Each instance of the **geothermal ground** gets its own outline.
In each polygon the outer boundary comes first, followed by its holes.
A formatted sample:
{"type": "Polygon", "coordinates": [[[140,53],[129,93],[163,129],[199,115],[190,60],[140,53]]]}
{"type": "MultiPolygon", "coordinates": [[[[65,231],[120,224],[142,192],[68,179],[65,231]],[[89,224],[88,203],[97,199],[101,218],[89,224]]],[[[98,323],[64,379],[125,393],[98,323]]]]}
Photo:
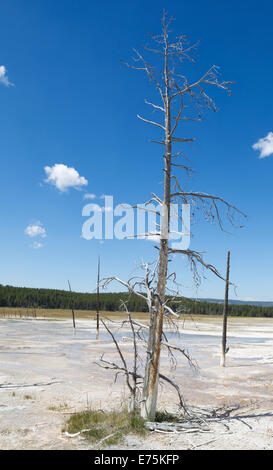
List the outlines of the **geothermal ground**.
{"type": "MultiPolygon", "coordinates": [[[[106,358],[118,361],[118,356],[107,332],[101,330],[100,338],[96,341],[95,320],[77,319],[76,334],[69,319],[28,319],[0,318],[0,449],[89,449],[93,448],[81,436],[73,438],[67,436],[61,431],[70,414],[90,407],[102,409],[117,409],[123,406],[127,392],[122,375],[114,384],[114,374],[95,365],[104,351],[106,358]]],[[[273,449],[273,319],[261,318],[229,318],[227,367],[220,367],[221,318],[205,317],[185,317],[180,323],[180,336],[169,333],[170,341],[186,349],[199,366],[198,370],[190,368],[185,358],[178,354],[176,369],[170,369],[167,350],[162,352],[162,370],[179,384],[189,408],[195,412],[209,414],[212,419],[207,419],[206,430],[167,434],[152,432],[144,439],[131,435],[127,436],[126,442],[118,448],[139,449],[273,449]]],[[[159,389],[159,408],[173,412],[177,410],[177,397],[174,389],[165,383],[159,389]]],[[[116,335],[129,362],[132,357],[132,344],[129,330],[120,332],[115,326],[116,335]]],[[[142,314],[141,321],[146,321],[142,314]]]]}

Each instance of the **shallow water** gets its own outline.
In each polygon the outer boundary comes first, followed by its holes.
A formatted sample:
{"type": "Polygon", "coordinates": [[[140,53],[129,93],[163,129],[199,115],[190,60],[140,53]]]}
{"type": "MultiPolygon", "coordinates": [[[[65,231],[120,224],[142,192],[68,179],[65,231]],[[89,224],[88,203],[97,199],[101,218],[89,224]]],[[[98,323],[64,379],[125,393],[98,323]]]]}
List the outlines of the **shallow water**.
{"type": "MultiPolygon", "coordinates": [[[[72,343],[79,341],[88,341],[100,343],[111,343],[112,339],[108,332],[101,327],[99,336],[99,340],[96,340],[96,332],[94,322],[90,321],[91,325],[85,324],[88,322],[78,321],[75,332],[72,326],[67,320],[63,321],[53,321],[41,320],[43,321],[27,320],[1,319],[1,336],[7,338],[14,339],[23,336],[25,341],[45,342],[57,340],[68,340],[72,343]]],[[[197,329],[195,333],[190,333],[183,331],[178,334],[171,332],[166,333],[169,342],[182,343],[186,346],[204,344],[218,344],[221,339],[220,335],[199,333],[197,329]]],[[[233,336],[231,331],[228,335],[228,341],[232,344],[238,342],[246,344],[261,344],[271,340],[273,338],[260,336],[233,336]]],[[[118,327],[110,325],[112,331],[119,342],[124,337],[131,337],[129,328],[121,330],[118,327]]]]}
{"type": "MultiPolygon", "coordinates": [[[[46,354],[49,360],[51,357],[63,355],[72,360],[81,361],[86,348],[93,350],[101,350],[104,346],[108,349],[113,347],[112,339],[108,332],[101,328],[98,341],[96,338],[95,322],[78,320],[75,332],[70,321],[34,320],[1,319],[1,325],[0,338],[5,339],[5,346],[0,346],[0,351],[4,349],[5,354],[12,356],[16,356],[20,355],[27,356],[44,356],[45,352],[44,347],[46,347],[46,354]],[[33,350],[34,343],[41,348],[33,350]]],[[[184,331],[178,335],[172,332],[165,333],[169,342],[182,348],[187,350],[194,359],[198,360],[202,357],[203,349],[209,346],[212,352],[221,345],[221,335],[200,333],[196,328],[196,333],[184,331]]],[[[254,345],[265,344],[273,340],[269,337],[263,337],[259,331],[259,336],[232,336],[232,332],[228,335],[227,342],[230,348],[238,346],[243,347],[254,345]]],[[[109,324],[117,341],[126,346],[130,346],[130,341],[131,333],[129,327],[122,331],[115,325],[109,324]]],[[[235,358],[236,361],[247,358],[235,358]]],[[[251,358],[252,362],[256,358],[251,358]]],[[[249,324],[249,317],[247,321],[249,324]]]]}
{"type": "MultiPolygon", "coordinates": [[[[120,364],[120,359],[110,334],[101,328],[99,340],[96,340],[96,325],[94,320],[78,320],[75,333],[70,320],[50,320],[0,319],[0,388],[9,384],[26,384],[51,382],[53,377],[57,382],[54,388],[56,394],[66,398],[82,393],[85,399],[87,390],[92,400],[99,400],[107,394],[117,393],[120,397],[120,387],[124,386],[124,378],[120,375],[116,384],[114,380],[115,372],[98,367],[99,358],[104,354],[104,359],[120,364]]],[[[179,336],[169,331],[167,335],[169,342],[187,351],[194,363],[200,366],[198,370],[190,367],[187,359],[179,352],[174,353],[177,359],[176,368],[172,368],[167,348],[163,346],[161,356],[161,371],[177,382],[185,392],[185,397],[196,403],[201,403],[206,400],[213,403],[226,398],[234,400],[252,397],[263,400],[272,398],[273,328],[272,319],[261,319],[252,321],[248,318],[230,321],[229,326],[227,344],[230,348],[227,358],[227,368],[220,368],[221,332],[221,323],[218,319],[206,317],[187,323],[179,336]]],[[[132,366],[133,352],[130,327],[122,331],[117,328],[117,324],[109,323],[120,345],[129,368],[132,366]]],[[[140,342],[138,346],[143,355],[143,362],[139,366],[140,374],[145,365],[145,351],[140,342]]],[[[162,392],[161,400],[168,400],[167,395],[162,392]]],[[[169,395],[173,392],[170,387],[166,387],[169,395]]]]}

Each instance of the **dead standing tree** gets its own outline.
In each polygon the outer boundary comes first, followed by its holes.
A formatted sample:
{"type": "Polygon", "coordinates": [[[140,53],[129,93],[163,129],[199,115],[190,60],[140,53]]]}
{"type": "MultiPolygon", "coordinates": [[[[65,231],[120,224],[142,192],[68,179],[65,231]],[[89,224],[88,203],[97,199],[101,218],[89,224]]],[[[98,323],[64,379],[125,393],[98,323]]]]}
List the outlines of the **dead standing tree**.
{"type": "Polygon", "coordinates": [[[96,302],[96,339],[99,339],[99,331],[100,313],[100,290],[99,292],[100,284],[100,256],[98,259],[97,278],[97,283],[96,302]]]}
{"type": "MultiPolygon", "coordinates": [[[[149,202],[154,201],[160,205],[160,230],[156,233],[160,238],[159,255],[158,262],[152,276],[155,283],[153,287],[149,276],[144,279],[146,294],[138,293],[140,282],[136,282],[133,287],[130,282],[125,282],[115,277],[107,281],[115,280],[128,289],[130,294],[139,295],[147,302],[150,318],[145,369],[141,405],[141,415],[146,419],[154,420],[155,416],[158,392],[160,356],[163,333],[163,317],[180,317],[168,304],[169,300],[166,296],[167,282],[174,273],[168,275],[168,263],[172,254],[178,253],[186,256],[189,260],[196,279],[198,278],[197,266],[199,265],[212,272],[221,279],[225,280],[214,266],[205,262],[201,252],[185,249],[171,249],[169,241],[172,232],[170,227],[171,213],[171,202],[189,203],[193,213],[196,209],[202,209],[206,219],[217,221],[222,229],[222,209],[230,221],[234,223],[236,212],[242,214],[239,210],[220,197],[205,193],[185,191],[174,172],[174,168],[179,168],[190,174],[191,170],[185,161],[183,152],[174,152],[175,145],[194,141],[193,138],[178,137],[176,133],[180,124],[186,121],[201,121],[202,108],[217,109],[212,99],[204,89],[212,86],[226,91],[230,94],[230,82],[219,80],[219,71],[217,66],[213,65],[198,79],[190,82],[180,70],[186,60],[194,61],[192,55],[196,47],[188,44],[185,36],[181,35],[173,40],[170,36],[170,25],[173,20],[168,20],[164,11],[162,21],[162,31],[159,36],[150,36],[155,46],[145,48],[148,52],[156,55],[159,59],[159,67],[154,67],[148,63],[142,54],[136,50],[133,64],[125,64],[130,68],[145,72],[158,93],[160,100],[160,104],[155,104],[145,99],[145,103],[152,107],[153,111],[161,113],[161,123],[138,115],[139,119],[160,129],[164,133],[161,139],[151,141],[164,146],[164,196],[160,199],[155,193],[149,202]],[[179,157],[183,159],[182,162],[177,163],[179,157]]],[[[183,223],[182,216],[178,216],[183,223]]]]}
{"type": "Polygon", "coordinates": [[[223,312],[223,320],[222,341],[222,348],[221,363],[220,361],[221,366],[225,367],[225,365],[226,355],[229,349],[226,345],[227,337],[227,327],[228,305],[229,286],[230,264],[230,251],[228,251],[227,256],[226,280],[225,287],[225,296],[223,312]]]}
{"type": "MultiPolygon", "coordinates": [[[[133,411],[138,410],[138,404],[142,402],[142,393],[145,376],[139,370],[142,364],[141,349],[147,354],[150,327],[147,325],[133,319],[127,307],[127,302],[121,301],[121,308],[127,313],[127,319],[121,322],[110,320],[119,330],[128,325],[132,334],[131,338],[133,345],[133,362],[131,370],[128,364],[121,346],[116,339],[115,335],[111,329],[101,317],[100,321],[112,338],[114,344],[118,353],[121,363],[110,361],[105,358],[103,353],[97,366],[98,365],[106,369],[110,369],[116,373],[116,378],[121,373],[125,374],[126,382],[130,396],[128,410],[133,411]]],[[[148,263],[144,263],[139,267],[145,271],[145,276],[135,276],[125,282],[116,277],[109,278],[104,281],[103,287],[107,287],[111,282],[116,281],[128,289],[129,295],[129,301],[131,295],[136,295],[145,301],[150,312],[154,311],[155,307],[156,289],[156,274],[157,262],[153,269],[148,263]]],[[[176,359],[174,352],[182,354],[187,360],[189,364],[193,369],[197,369],[197,365],[191,358],[188,352],[175,344],[170,343],[164,331],[162,331],[162,336],[160,341],[160,345],[167,349],[172,368],[176,367],[176,359]]],[[[159,381],[167,383],[175,389],[178,397],[178,407],[184,415],[188,415],[188,410],[185,401],[178,385],[169,377],[159,372],[159,381]]],[[[180,310],[175,311],[166,303],[164,307],[164,315],[170,327],[176,331],[179,329],[172,319],[172,316],[179,317],[180,310]]],[[[175,296],[172,300],[176,300],[175,296]]]]}
{"type": "Polygon", "coordinates": [[[76,328],[75,319],[75,315],[73,305],[73,300],[71,287],[70,282],[68,279],[68,283],[70,294],[70,306],[72,313],[73,330],[75,334],[76,328]]]}

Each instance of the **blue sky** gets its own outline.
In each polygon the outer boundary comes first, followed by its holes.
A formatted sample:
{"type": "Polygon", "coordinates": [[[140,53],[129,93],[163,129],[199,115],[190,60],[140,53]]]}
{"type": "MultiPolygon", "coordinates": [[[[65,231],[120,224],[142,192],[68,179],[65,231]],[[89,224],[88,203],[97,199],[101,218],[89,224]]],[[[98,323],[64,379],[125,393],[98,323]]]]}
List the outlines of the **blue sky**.
{"type": "MultiPolygon", "coordinates": [[[[120,61],[131,59],[133,46],[139,49],[146,43],[147,32],[159,33],[162,11],[167,2],[160,1],[111,2],[31,0],[5,2],[0,0],[0,97],[1,223],[0,238],[1,272],[0,283],[21,286],[45,287],[66,289],[68,277],[73,289],[81,291],[93,290],[95,286],[97,256],[101,256],[103,276],[115,274],[124,279],[128,278],[142,259],[153,260],[156,255],[152,242],[136,240],[107,240],[103,243],[81,238],[83,219],[84,194],[91,193],[98,197],[91,201],[102,204],[101,194],[112,194],[116,203],[143,203],[154,193],[162,191],[162,153],[157,145],[147,142],[159,135],[157,130],[136,119],[136,113],[149,115],[143,100],[154,98],[154,90],[141,72],[129,70],[120,61]],[[75,169],[78,173],[66,176],[77,182],[79,187],[62,191],[46,180],[50,175],[56,183],[56,163],[75,169]]],[[[201,39],[196,66],[187,67],[188,76],[195,80],[212,64],[220,65],[223,78],[235,81],[231,98],[217,90],[214,95],[219,111],[206,113],[204,123],[191,123],[186,132],[197,139],[193,145],[184,148],[196,172],[187,188],[221,195],[249,215],[244,228],[230,230],[231,234],[222,233],[217,227],[202,223],[195,226],[191,248],[206,251],[205,259],[224,272],[227,248],[231,250],[231,278],[238,285],[237,294],[239,299],[272,300],[272,269],[273,264],[272,219],[273,119],[272,2],[266,0],[242,2],[231,0],[227,3],[212,0],[189,2],[168,0],[167,11],[176,18],[173,28],[176,33],[186,34],[192,42],[201,39]],[[269,140],[261,143],[261,151],[255,150],[251,146],[267,136],[269,140]],[[263,148],[267,156],[258,158],[263,148]]],[[[208,274],[197,293],[186,263],[180,257],[172,261],[185,296],[223,297],[224,286],[220,280],[208,274]]]]}

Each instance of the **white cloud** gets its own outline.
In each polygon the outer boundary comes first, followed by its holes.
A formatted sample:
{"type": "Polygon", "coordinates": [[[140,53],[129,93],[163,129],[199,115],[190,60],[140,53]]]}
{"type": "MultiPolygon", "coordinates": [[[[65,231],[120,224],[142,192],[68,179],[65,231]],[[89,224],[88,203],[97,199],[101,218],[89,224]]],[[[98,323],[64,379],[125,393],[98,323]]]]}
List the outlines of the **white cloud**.
{"type": "Polygon", "coordinates": [[[44,238],[47,236],[45,228],[42,226],[41,222],[37,222],[33,224],[27,226],[25,230],[25,234],[29,236],[29,237],[33,237],[40,236],[44,238]]]}
{"type": "Polygon", "coordinates": [[[36,249],[41,249],[44,245],[42,243],[35,241],[32,246],[33,249],[38,250],[36,249]]]}
{"type": "Polygon", "coordinates": [[[255,150],[261,151],[260,152],[259,158],[262,158],[267,157],[273,154],[273,132],[269,132],[267,136],[258,140],[252,147],[255,150]]]}
{"type": "Polygon", "coordinates": [[[79,175],[78,171],[73,168],[74,167],[69,167],[63,164],[56,164],[51,167],[47,165],[44,169],[47,176],[45,182],[49,183],[53,185],[62,192],[66,192],[68,188],[73,188],[78,189],[82,186],[87,186],[88,182],[85,177],[79,175]]]}
{"type": "Polygon", "coordinates": [[[8,80],[6,67],[3,65],[1,65],[0,68],[0,83],[4,84],[6,86],[12,86],[13,84],[8,80]]]}
{"type": "Polygon", "coordinates": [[[85,199],[89,199],[92,200],[96,198],[96,195],[94,194],[85,194],[83,198],[83,199],[87,200],[85,199]]]}

